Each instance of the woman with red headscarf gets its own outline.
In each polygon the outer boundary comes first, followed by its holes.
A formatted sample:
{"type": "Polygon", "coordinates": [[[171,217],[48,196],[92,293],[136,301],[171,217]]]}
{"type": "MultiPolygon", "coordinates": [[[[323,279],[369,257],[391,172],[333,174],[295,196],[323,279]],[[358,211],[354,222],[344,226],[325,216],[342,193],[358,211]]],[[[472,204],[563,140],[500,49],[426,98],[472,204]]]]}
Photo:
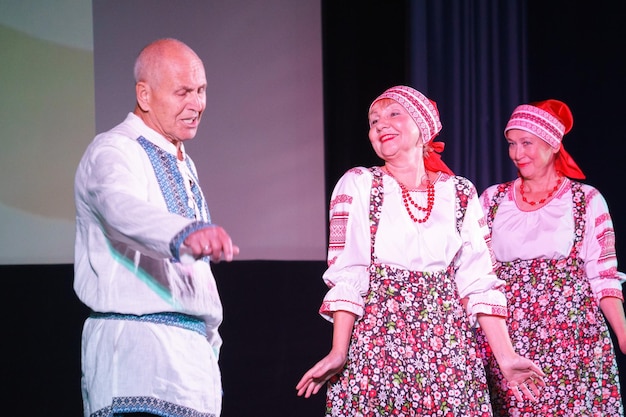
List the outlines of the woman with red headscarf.
{"type": "Polygon", "coordinates": [[[621,352],[626,352],[626,320],[624,316],[621,273],[618,273],[612,222],[605,199],[594,187],[581,183],[585,176],[561,143],[564,135],[572,129],[573,119],[569,106],[560,101],[551,99],[518,106],[512,113],[504,132],[509,145],[509,155],[518,170],[519,177],[513,181],[490,186],[480,197],[492,236],[492,247],[496,260],[496,273],[506,284],[506,293],[509,312],[507,322],[513,343],[517,351],[538,363],[547,376],[538,403],[519,403],[499,370],[485,336],[478,332],[485,354],[494,414],[500,416],[623,416],[617,365],[611,338],[603,313],[616,334],[621,352]]]}
{"type": "Polygon", "coordinates": [[[384,162],[383,166],[353,168],[346,172],[335,186],[330,205],[330,237],[327,269],[322,277],[329,288],[319,313],[334,324],[331,351],[305,374],[296,386],[298,394],[307,397],[316,393],[328,382],[326,416],[491,416],[491,410],[485,372],[471,327],[479,323],[492,338],[492,350],[497,354],[499,366],[511,386],[522,386],[516,393],[518,400],[533,399],[543,381],[541,369],[514,351],[505,326],[506,300],[500,288],[504,283],[495,276],[487,240],[488,232],[475,188],[466,178],[455,176],[439,157],[444,143],[433,141],[442,128],[436,104],[413,88],[398,85],[387,90],[372,102],[368,115],[370,144],[384,162]]]}

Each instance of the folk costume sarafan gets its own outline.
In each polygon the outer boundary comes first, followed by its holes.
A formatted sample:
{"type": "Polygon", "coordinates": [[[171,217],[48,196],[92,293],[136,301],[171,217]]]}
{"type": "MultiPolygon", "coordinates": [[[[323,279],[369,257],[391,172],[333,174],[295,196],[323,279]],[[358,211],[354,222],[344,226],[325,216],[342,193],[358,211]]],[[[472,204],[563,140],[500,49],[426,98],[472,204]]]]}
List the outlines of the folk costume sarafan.
{"type": "Polygon", "coordinates": [[[489,383],[495,415],[520,417],[553,416],[623,416],[616,357],[608,327],[599,305],[600,299],[607,296],[623,299],[620,276],[617,270],[613,225],[606,201],[596,188],[569,178],[585,179],[582,172],[562,147],[561,139],[572,126],[571,112],[560,102],[551,100],[533,105],[523,105],[516,108],[505,130],[520,129],[538,136],[559,151],[555,165],[563,177],[552,197],[545,205],[533,210],[521,210],[516,202],[515,183],[521,179],[489,187],[480,197],[492,234],[492,246],[497,262],[496,273],[505,281],[509,313],[507,323],[513,344],[519,353],[535,361],[547,375],[538,402],[518,403],[509,390],[482,334],[478,331],[479,342],[484,350],[489,383]]]}
{"type": "MultiPolygon", "coordinates": [[[[505,325],[506,299],[502,290],[504,282],[495,276],[489,242],[489,233],[475,187],[468,179],[455,175],[440,158],[443,142],[432,142],[442,128],[436,103],[409,86],[394,86],[385,91],[373,101],[368,114],[370,143],[377,156],[385,162],[381,167],[356,167],[345,172],[335,186],[330,204],[330,230],[327,269],[322,277],[329,288],[319,313],[333,324],[333,339],[329,353],[305,373],[296,386],[299,395],[315,395],[326,382],[327,392],[326,417],[425,416],[491,416],[492,412],[483,364],[478,354],[473,328],[481,325],[488,335],[499,338],[492,345],[512,387],[535,376],[540,386],[543,373],[536,364],[514,352],[505,325]]],[[[521,397],[533,398],[527,389],[521,397]]]]}
{"type": "Polygon", "coordinates": [[[222,307],[208,258],[185,264],[181,263],[179,249],[186,236],[192,232],[211,225],[207,205],[200,189],[194,164],[188,156],[178,161],[176,147],[130,112],[125,120],[109,131],[98,135],[87,149],[76,173],[76,190],[77,228],[74,288],[78,296],[93,312],[84,324],[82,340],[82,380],[85,417],[110,417],[124,413],[145,412],[171,417],[215,417],[220,415],[222,394],[218,356],[222,341],[218,331],[222,318],[222,307]]]}
{"type": "MultiPolygon", "coordinates": [[[[437,415],[476,416],[492,415],[483,366],[477,354],[475,341],[471,330],[477,313],[505,315],[506,305],[503,293],[498,289],[503,283],[493,274],[490,253],[485,239],[488,233],[474,186],[466,179],[441,172],[434,184],[435,202],[429,221],[422,223],[412,221],[405,210],[400,183],[379,168],[357,167],[346,172],[336,186],[332,195],[330,213],[331,232],[328,256],[328,268],[323,277],[329,289],[319,313],[331,321],[333,311],[348,310],[359,317],[353,330],[347,363],[342,373],[328,382],[326,416],[433,416],[437,415]],[[467,312],[460,303],[465,296],[469,300],[467,312]]],[[[411,193],[420,205],[426,205],[427,191],[411,193]]]]}

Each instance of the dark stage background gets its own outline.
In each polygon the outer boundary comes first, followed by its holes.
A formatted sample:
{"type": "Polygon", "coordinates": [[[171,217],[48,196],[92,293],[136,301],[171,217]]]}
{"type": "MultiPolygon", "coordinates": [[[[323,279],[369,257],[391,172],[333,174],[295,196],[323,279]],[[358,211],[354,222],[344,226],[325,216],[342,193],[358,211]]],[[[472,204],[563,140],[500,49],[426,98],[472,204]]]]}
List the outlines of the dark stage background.
{"type": "MultiPolygon", "coordinates": [[[[307,400],[296,397],[294,387],[301,374],[329,349],[332,326],[318,316],[317,309],[325,291],[321,278],[326,263],[319,261],[235,261],[215,265],[214,269],[223,300],[225,317],[222,329],[224,342],[221,359],[224,385],[224,417],[319,417],[323,415],[323,393],[307,400]]],[[[606,197],[614,219],[618,257],[625,266],[626,236],[621,184],[623,149],[622,126],[626,79],[624,14],[602,12],[613,3],[600,1],[580,6],[573,2],[548,2],[528,0],[528,96],[532,100],[554,97],[567,101],[574,109],[576,140],[563,142],[589,178],[587,182],[597,187],[606,197]]],[[[76,298],[72,289],[73,265],[10,265],[0,267],[9,297],[2,305],[8,329],[5,333],[3,374],[5,385],[2,416],[82,416],[80,392],[80,332],[87,310],[76,298]]],[[[408,1],[360,2],[356,8],[343,2],[323,1],[325,135],[326,145],[326,187],[328,193],[341,173],[353,165],[378,163],[370,150],[367,139],[366,112],[370,100],[385,87],[409,81],[408,1]]],[[[626,376],[624,355],[618,354],[623,382],[626,376]]],[[[451,27],[455,22],[438,22],[451,27]]]]}

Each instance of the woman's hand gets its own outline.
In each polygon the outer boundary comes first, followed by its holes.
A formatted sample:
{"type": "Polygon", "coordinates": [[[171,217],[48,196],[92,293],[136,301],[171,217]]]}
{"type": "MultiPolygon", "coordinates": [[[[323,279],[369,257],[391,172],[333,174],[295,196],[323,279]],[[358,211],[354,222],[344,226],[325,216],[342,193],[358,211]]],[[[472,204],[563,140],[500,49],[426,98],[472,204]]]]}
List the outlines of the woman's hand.
{"type": "Polygon", "coordinates": [[[341,371],[346,361],[346,355],[337,353],[336,354],[332,349],[331,352],[306,372],[296,386],[298,396],[304,395],[305,398],[309,398],[313,394],[317,394],[321,387],[334,375],[341,371]]]}
{"type": "Polygon", "coordinates": [[[513,394],[518,401],[523,401],[523,396],[536,403],[540,395],[540,387],[546,385],[543,378],[545,375],[537,365],[532,361],[519,355],[515,355],[508,358],[503,358],[498,362],[500,369],[508,383],[508,385],[513,394]]]}
{"type": "Polygon", "coordinates": [[[497,316],[480,314],[476,316],[482,329],[485,334],[498,365],[512,392],[516,399],[521,402],[525,397],[536,403],[540,394],[539,386],[545,386],[544,379],[545,375],[539,366],[529,359],[523,357],[516,353],[513,347],[504,318],[497,316]]]}

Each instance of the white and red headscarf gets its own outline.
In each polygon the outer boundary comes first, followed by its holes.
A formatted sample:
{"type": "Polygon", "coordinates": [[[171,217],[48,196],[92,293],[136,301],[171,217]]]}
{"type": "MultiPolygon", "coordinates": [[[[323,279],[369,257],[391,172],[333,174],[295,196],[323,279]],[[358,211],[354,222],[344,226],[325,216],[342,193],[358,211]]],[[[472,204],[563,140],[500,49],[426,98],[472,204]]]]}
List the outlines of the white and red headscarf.
{"type": "Polygon", "coordinates": [[[440,153],[444,150],[445,143],[441,142],[434,142],[433,139],[438,135],[442,128],[438,110],[435,102],[429,99],[417,90],[407,86],[395,86],[388,89],[375,99],[370,106],[370,112],[373,105],[378,101],[385,98],[393,100],[399,103],[409,114],[416,124],[421,133],[423,142],[433,148],[434,152],[429,152],[424,161],[426,169],[435,172],[441,171],[449,174],[454,175],[441,159],[440,153]]]}
{"type": "Polygon", "coordinates": [[[507,131],[514,129],[522,130],[532,134],[543,140],[553,148],[559,150],[556,156],[555,165],[557,170],[561,172],[565,176],[576,179],[585,179],[585,175],[562,145],[562,140],[565,134],[569,132],[573,125],[573,116],[568,106],[564,103],[558,100],[552,99],[520,105],[514,110],[504,130],[505,136],[507,131]]]}

